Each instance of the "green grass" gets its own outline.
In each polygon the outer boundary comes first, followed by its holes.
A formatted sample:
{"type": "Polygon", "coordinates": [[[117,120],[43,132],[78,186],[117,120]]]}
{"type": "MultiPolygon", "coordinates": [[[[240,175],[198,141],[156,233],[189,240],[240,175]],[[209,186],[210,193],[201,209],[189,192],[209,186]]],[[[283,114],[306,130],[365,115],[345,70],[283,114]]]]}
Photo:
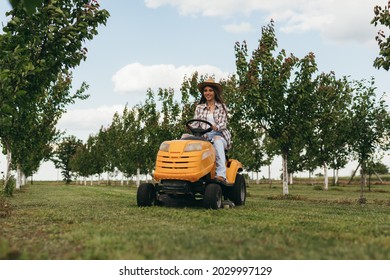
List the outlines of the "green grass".
{"type": "Polygon", "coordinates": [[[314,186],[299,185],[290,186],[290,195],[286,198],[281,195],[282,186],[254,185],[248,188],[249,195],[245,206],[230,209],[208,210],[198,207],[160,207],[140,208],[136,206],[136,188],[116,186],[68,186],[37,182],[1,203],[7,203],[7,213],[0,217],[0,259],[301,259],[390,259],[390,186],[374,186],[371,192],[366,192],[367,203],[363,205],[357,203],[360,194],[358,186],[332,187],[326,192],[314,186]]]}

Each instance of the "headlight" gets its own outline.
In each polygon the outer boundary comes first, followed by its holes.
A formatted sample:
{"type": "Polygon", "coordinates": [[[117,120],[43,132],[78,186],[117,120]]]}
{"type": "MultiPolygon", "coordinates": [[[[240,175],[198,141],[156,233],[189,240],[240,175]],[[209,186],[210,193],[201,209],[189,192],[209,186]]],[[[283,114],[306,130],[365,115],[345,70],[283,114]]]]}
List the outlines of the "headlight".
{"type": "Polygon", "coordinates": [[[160,145],[159,150],[163,151],[168,152],[169,152],[169,150],[170,144],[166,142],[164,142],[160,145]]]}
{"type": "Polygon", "coordinates": [[[200,151],[202,150],[202,144],[200,143],[191,143],[187,144],[184,150],[185,152],[200,151]]]}

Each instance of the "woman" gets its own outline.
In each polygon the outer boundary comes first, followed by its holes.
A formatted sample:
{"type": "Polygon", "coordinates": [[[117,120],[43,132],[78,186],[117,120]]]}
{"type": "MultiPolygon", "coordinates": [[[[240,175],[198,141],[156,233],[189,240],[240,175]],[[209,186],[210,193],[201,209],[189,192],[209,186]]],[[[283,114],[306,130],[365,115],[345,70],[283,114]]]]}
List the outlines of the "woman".
{"type": "MultiPolygon", "coordinates": [[[[226,164],[225,149],[229,149],[231,145],[231,135],[227,128],[227,109],[222,97],[222,86],[214,81],[213,79],[209,79],[204,82],[198,84],[198,88],[202,95],[200,101],[195,110],[195,119],[200,119],[208,121],[212,124],[212,131],[206,134],[206,137],[213,142],[213,145],[216,151],[216,179],[222,182],[226,182],[226,164]]],[[[200,126],[204,129],[208,128],[206,124],[200,122],[200,126]]]]}

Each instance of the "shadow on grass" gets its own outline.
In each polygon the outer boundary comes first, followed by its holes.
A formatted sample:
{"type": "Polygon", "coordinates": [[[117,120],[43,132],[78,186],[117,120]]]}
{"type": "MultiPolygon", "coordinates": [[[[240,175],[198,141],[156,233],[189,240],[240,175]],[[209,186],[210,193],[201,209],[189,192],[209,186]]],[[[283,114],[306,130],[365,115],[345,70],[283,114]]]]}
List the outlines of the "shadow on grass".
{"type": "Polygon", "coordinates": [[[8,243],[7,241],[1,240],[0,241],[0,260],[16,260],[25,259],[22,252],[16,249],[11,248],[8,243]]]}
{"type": "Polygon", "coordinates": [[[203,208],[203,199],[197,199],[188,197],[178,197],[166,195],[161,195],[160,197],[161,205],[159,206],[178,208],[183,208],[187,207],[196,208],[203,208]]]}

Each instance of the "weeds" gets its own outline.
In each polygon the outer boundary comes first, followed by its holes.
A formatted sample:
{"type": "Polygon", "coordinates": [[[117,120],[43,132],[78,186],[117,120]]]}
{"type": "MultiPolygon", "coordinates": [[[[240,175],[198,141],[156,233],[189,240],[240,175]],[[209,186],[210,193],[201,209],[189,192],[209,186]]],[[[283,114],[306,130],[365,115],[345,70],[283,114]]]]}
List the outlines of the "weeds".
{"type": "Polygon", "coordinates": [[[375,199],[373,200],[374,204],[379,205],[386,206],[390,206],[390,199],[385,200],[375,199]]]}
{"type": "Polygon", "coordinates": [[[12,196],[16,185],[16,181],[14,177],[12,176],[10,176],[9,180],[8,180],[6,185],[4,187],[4,180],[1,180],[1,185],[3,186],[2,195],[7,197],[11,197],[12,196]]]}
{"type": "Polygon", "coordinates": [[[12,208],[10,202],[4,197],[0,196],[0,218],[5,218],[9,217],[12,211],[12,208]]]}
{"type": "Polygon", "coordinates": [[[343,198],[339,198],[341,199],[337,199],[336,202],[337,204],[344,205],[351,205],[356,204],[359,202],[353,199],[343,198]]]}
{"type": "Polygon", "coordinates": [[[293,195],[289,194],[287,195],[280,195],[268,196],[267,199],[270,200],[291,200],[300,201],[304,201],[308,200],[307,197],[306,197],[299,195],[293,195]]]}
{"type": "Polygon", "coordinates": [[[318,191],[323,191],[323,187],[318,185],[314,185],[316,186],[313,186],[313,190],[318,191]]]}
{"type": "Polygon", "coordinates": [[[363,197],[361,197],[358,199],[358,203],[361,205],[363,205],[367,203],[367,198],[363,197]]]}

